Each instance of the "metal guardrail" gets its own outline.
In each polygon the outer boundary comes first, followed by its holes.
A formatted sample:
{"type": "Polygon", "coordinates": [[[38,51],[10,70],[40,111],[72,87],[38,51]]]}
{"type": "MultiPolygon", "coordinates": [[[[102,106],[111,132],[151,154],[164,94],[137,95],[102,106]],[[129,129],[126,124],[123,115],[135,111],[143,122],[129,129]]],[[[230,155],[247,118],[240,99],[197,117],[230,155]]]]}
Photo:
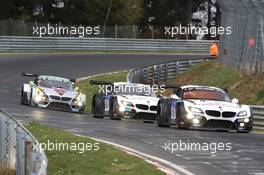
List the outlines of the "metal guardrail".
{"type": "Polygon", "coordinates": [[[209,49],[212,43],[218,41],[200,40],[182,40],[160,39],[139,39],[117,38],[88,38],[66,37],[33,37],[11,36],[0,36],[0,51],[4,52],[11,51],[21,51],[44,50],[132,50],[155,51],[169,51],[173,50],[186,51],[192,51],[204,53],[209,53],[209,49]]]}
{"type": "Polygon", "coordinates": [[[40,145],[31,133],[9,114],[1,110],[0,111],[0,160],[1,166],[8,168],[6,169],[11,169],[16,170],[16,175],[47,175],[47,159],[45,153],[40,149],[40,145]]]}
{"type": "Polygon", "coordinates": [[[152,66],[143,67],[130,71],[128,75],[128,80],[129,82],[138,83],[151,84],[159,82],[165,82],[168,80],[175,78],[177,74],[181,73],[187,69],[192,65],[199,63],[206,60],[213,59],[211,58],[205,58],[203,59],[196,59],[180,60],[156,64],[150,65],[152,66]]]}
{"type": "MultiPolygon", "coordinates": [[[[128,74],[127,78],[128,82],[136,83],[151,84],[158,84],[162,82],[166,82],[167,80],[174,79],[177,75],[177,74],[181,73],[187,69],[192,65],[199,63],[203,61],[213,59],[211,58],[203,58],[205,59],[185,60],[167,62],[156,64],[149,66],[138,68],[130,71],[128,74]]],[[[264,106],[258,106],[252,105],[250,106],[253,112],[254,122],[254,129],[263,130],[264,130],[264,106]]]]}
{"type": "Polygon", "coordinates": [[[253,112],[254,122],[254,129],[260,130],[264,130],[264,106],[261,106],[251,105],[251,108],[253,112]]]}

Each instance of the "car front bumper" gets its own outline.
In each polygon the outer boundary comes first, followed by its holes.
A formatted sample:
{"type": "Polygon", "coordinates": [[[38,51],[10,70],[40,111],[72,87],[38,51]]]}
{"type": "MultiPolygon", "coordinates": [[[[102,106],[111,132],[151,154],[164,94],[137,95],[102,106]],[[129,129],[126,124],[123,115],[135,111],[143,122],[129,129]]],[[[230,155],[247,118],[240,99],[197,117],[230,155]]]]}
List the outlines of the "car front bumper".
{"type": "Polygon", "coordinates": [[[53,110],[68,112],[78,113],[84,110],[85,106],[85,102],[81,102],[81,105],[77,105],[77,104],[73,102],[73,100],[66,101],[58,100],[54,100],[50,98],[47,100],[35,101],[34,99],[33,104],[33,105],[37,107],[42,108],[53,110]]]}
{"type": "Polygon", "coordinates": [[[245,122],[244,118],[239,118],[235,117],[229,118],[219,118],[207,116],[196,116],[192,119],[187,119],[187,117],[185,116],[179,120],[179,125],[180,127],[193,128],[204,128],[224,130],[228,130],[245,131],[251,131],[253,127],[253,117],[248,117],[249,121],[245,122]]]}

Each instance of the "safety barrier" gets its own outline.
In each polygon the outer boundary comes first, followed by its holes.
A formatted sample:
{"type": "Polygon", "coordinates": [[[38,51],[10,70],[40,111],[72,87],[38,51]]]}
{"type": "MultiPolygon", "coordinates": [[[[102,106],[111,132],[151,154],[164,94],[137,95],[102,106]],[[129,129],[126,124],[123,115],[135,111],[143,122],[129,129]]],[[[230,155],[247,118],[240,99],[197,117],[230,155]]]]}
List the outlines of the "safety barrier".
{"type": "Polygon", "coordinates": [[[40,144],[38,142],[34,137],[26,128],[10,115],[4,111],[0,110],[0,162],[2,167],[9,169],[15,170],[17,175],[47,175],[47,159],[44,151],[40,148],[40,144]]]}
{"type": "MultiPolygon", "coordinates": [[[[162,82],[166,82],[168,80],[173,79],[177,76],[176,75],[181,73],[187,69],[192,65],[208,60],[213,59],[211,58],[206,58],[202,59],[197,59],[193,60],[193,59],[168,62],[161,63],[135,69],[130,71],[128,74],[127,78],[129,82],[136,83],[153,84],[157,84],[162,82]]],[[[254,129],[263,130],[264,130],[264,106],[256,106],[252,105],[251,108],[253,112],[254,122],[254,129]]]]}
{"type": "Polygon", "coordinates": [[[199,63],[206,60],[213,59],[211,58],[206,58],[202,59],[187,59],[161,63],[152,65],[151,66],[143,67],[130,71],[128,75],[128,80],[129,82],[150,84],[160,82],[166,82],[166,81],[176,77],[177,74],[181,73],[186,70],[186,69],[192,65],[199,63]]]}
{"type": "Polygon", "coordinates": [[[174,51],[174,50],[190,52],[190,51],[208,54],[211,44],[217,41],[199,40],[187,40],[147,39],[139,39],[117,38],[87,38],[65,37],[42,37],[44,38],[36,37],[0,36],[0,51],[4,52],[13,51],[23,51],[46,50],[131,50],[154,51],[174,51]]]}
{"type": "Polygon", "coordinates": [[[254,128],[260,130],[264,130],[264,106],[260,106],[252,105],[251,108],[253,112],[254,122],[254,128]]]}

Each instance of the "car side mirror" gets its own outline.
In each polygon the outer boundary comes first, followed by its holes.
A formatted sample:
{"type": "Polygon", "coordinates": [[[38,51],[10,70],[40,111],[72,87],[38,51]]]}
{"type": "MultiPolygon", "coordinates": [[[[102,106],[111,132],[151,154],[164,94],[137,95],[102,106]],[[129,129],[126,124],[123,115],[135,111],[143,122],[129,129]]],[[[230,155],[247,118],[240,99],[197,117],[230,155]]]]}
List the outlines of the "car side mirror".
{"type": "Polygon", "coordinates": [[[35,86],[35,85],[34,81],[29,81],[29,83],[31,86],[35,86]]]}
{"type": "Polygon", "coordinates": [[[232,101],[232,103],[237,104],[239,103],[239,100],[237,98],[233,98],[232,101]]]}
{"type": "Polygon", "coordinates": [[[74,90],[74,91],[78,92],[76,91],[79,91],[80,88],[79,87],[75,87],[74,90]]]}

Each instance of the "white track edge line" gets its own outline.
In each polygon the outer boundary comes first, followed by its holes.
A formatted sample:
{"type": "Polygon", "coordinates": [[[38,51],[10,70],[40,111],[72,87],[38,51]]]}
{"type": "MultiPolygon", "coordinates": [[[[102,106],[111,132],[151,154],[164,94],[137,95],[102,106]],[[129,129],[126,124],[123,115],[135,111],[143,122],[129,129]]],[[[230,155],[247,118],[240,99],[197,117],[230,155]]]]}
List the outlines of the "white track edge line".
{"type": "Polygon", "coordinates": [[[77,134],[74,135],[82,137],[90,138],[99,142],[100,142],[104,143],[109,144],[118,148],[120,148],[133,154],[141,156],[161,163],[167,165],[172,168],[186,175],[196,175],[191,172],[187,170],[182,167],[171,162],[154,156],[144,153],[128,147],[118,144],[108,141],[100,139],[89,137],[77,134]]]}

